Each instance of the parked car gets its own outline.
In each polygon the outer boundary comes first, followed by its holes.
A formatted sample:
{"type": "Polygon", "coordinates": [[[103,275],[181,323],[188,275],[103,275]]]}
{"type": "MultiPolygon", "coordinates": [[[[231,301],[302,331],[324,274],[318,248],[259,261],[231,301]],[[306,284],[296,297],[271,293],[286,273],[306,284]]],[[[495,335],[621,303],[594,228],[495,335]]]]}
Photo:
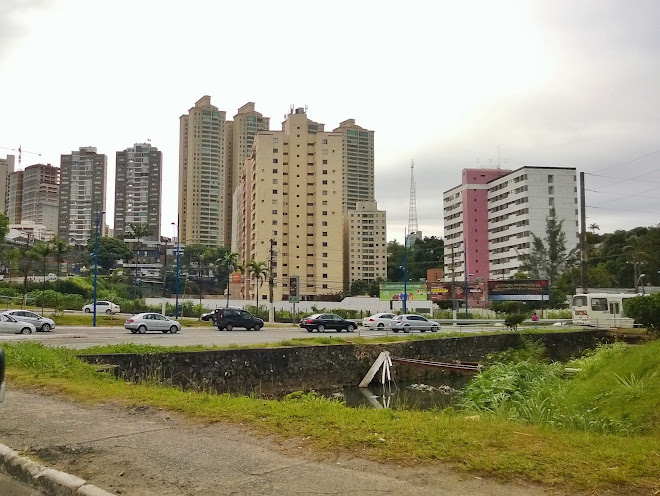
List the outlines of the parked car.
{"type": "Polygon", "coordinates": [[[0,403],[4,402],[4,398],[6,389],[6,385],[4,380],[5,376],[5,358],[4,351],[0,347],[0,403]]]}
{"type": "Polygon", "coordinates": [[[181,329],[181,325],[177,320],[170,319],[163,315],[158,313],[149,312],[135,315],[129,318],[125,322],[124,327],[134,333],[139,333],[143,334],[149,331],[160,331],[164,333],[178,333],[181,329]]]}
{"type": "Polygon", "coordinates": [[[231,332],[236,327],[259,331],[264,325],[264,321],[261,319],[254,316],[249,312],[239,308],[218,308],[214,310],[214,321],[219,331],[226,330],[231,332]]]}
{"type": "Polygon", "coordinates": [[[15,309],[4,312],[10,315],[20,322],[27,322],[33,324],[38,332],[39,331],[48,332],[55,328],[55,323],[52,319],[44,317],[36,313],[26,310],[15,309]]]}
{"type": "Polygon", "coordinates": [[[423,332],[429,330],[432,332],[436,332],[441,329],[437,322],[431,321],[420,315],[412,314],[396,315],[392,321],[391,328],[395,333],[401,330],[406,333],[416,330],[423,332]]]}
{"type": "Polygon", "coordinates": [[[344,328],[349,332],[354,332],[357,326],[355,322],[343,318],[336,314],[329,314],[314,314],[302,319],[299,326],[306,329],[309,333],[315,330],[318,332],[323,332],[327,329],[333,329],[340,333],[344,328]]]}
{"type": "Polygon", "coordinates": [[[12,316],[5,313],[1,313],[0,316],[0,333],[30,334],[37,331],[33,324],[25,322],[21,322],[17,320],[12,316]]]}
{"type": "MultiPolygon", "coordinates": [[[[112,302],[103,300],[97,300],[96,305],[96,313],[105,313],[109,315],[120,312],[120,307],[112,302]]],[[[90,313],[94,311],[94,305],[95,304],[91,303],[83,306],[82,310],[86,313],[90,313]]]]}
{"type": "Polygon", "coordinates": [[[364,318],[362,323],[363,327],[370,329],[382,329],[390,326],[395,315],[396,314],[390,313],[378,313],[364,318]]]}

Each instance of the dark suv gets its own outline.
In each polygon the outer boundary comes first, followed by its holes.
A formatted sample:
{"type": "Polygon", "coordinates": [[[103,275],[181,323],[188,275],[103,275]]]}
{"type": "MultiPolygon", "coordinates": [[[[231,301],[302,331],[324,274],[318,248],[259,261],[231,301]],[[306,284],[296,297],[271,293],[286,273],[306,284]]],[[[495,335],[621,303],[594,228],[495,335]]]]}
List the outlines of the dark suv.
{"type": "Polygon", "coordinates": [[[219,331],[225,330],[230,331],[235,327],[244,328],[250,330],[259,330],[264,326],[264,322],[262,319],[255,317],[247,311],[237,308],[215,308],[213,320],[219,331]]]}

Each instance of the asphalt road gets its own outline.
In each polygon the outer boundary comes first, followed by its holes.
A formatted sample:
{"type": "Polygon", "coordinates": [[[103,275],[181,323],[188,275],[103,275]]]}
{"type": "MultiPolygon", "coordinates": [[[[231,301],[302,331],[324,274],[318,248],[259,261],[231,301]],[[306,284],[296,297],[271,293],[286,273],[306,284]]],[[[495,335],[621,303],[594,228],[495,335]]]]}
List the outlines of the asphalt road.
{"type": "MultiPolygon", "coordinates": [[[[145,334],[133,334],[122,327],[78,327],[60,326],[48,333],[37,332],[30,335],[0,334],[0,344],[4,342],[36,341],[48,346],[63,346],[77,349],[100,345],[128,343],[174,346],[201,345],[209,346],[248,345],[277,342],[294,338],[305,338],[323,336],[341,339],[356,337],[377,337],[393,335],[393,332],[370,330],[360,327],[353,333],[331,331],[320,334],[316,332],[310,333],[298,327],[266,327],[257,332],[238,329],[231,331],[220,331],[210,325],[206,327],[184,327],[180,333],[174,334],[158,332],[149,332],[145,334]]],[[[448,326],[443,329],[468,333],[480,332],[497,329],[493,327],[483,327],[465,328],[448,326]]],[[[397,336],[404,337],[412,335],[398,333],[397,336]]],[[[442,336],[442,330],[436,336],[442,336]]]]}

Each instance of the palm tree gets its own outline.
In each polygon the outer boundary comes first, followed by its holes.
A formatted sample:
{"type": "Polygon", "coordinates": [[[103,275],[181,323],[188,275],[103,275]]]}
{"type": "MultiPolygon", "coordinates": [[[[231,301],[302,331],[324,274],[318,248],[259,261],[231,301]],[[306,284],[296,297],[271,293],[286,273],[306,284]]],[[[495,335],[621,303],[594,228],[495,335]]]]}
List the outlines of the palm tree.
{"type": "Polygon", "coordinates": [[[44,311],[45,286],[46,276],[46,266],[47,260],[53,252],[52,247],[50,243],[44,242],[38,242],[32,249],[33,252],[38,259],[42,262],[43,272],[42,297],[42,315],[44,311]]]}
{"type": "Polygon", "coordinates": [[[58,305],[57,300],[59,295],[61,266],[65,259],[64,256],[70,249],[70,247],[67,242],[63,239],[56,236],[51,239],[51,244],[57,265],[57,276],[56,309],[58,305]]]}
{"type": "MultiPolygon", "coordinates": [[[[138,271],[139,257],[138,258],[140,244],[140,240],[144,238],[154,234],[154,231],[151,225],[146,224],[134,223],[129,223],[126,230],[125,235],[128,236],[132,236],[136,240],[135,249],[135,256],[134,287],[136,287],[138,271]]],[[[137,295],[137,288],[136,293],[137,295]]]]}
{"type": "Polygon", "coordinates": [[[227,276],[227,302],[226,306],[229,307],[229,300],[230,294],[229,290],[230,286],[230,274],[241,267],[239,260],[240,254],[235,252],[226,252],[222,257],[216,260],[216,266],[225,268],[227,276]]]}
{"type": "Polygon", "coordinates": [[[589,225],[588,228],[592,233],[593,234],[595,234],[595,231],[600,230],[600,229],[598,225],[599,224],[593,223],[589,225]]]}
{"type": "Polygon", "coordinates": [[[258,290],[260,285],[259,282],[267,277],[268,273],[267,266],[266,262],[260,261],[253,259],[248,263],[246,268],[248,273],[255,278],[255,289],[256,309],[255,311],[258,318],[258,311],[259,307],[258,300],[258,290]]]}

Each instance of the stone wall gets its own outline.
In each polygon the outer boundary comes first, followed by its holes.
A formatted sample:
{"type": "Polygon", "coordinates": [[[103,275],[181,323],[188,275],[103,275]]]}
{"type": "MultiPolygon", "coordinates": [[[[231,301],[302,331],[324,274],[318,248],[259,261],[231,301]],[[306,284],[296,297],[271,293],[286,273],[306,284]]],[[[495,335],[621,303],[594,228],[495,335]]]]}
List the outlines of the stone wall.
{"type": "MultiPolygon", "coordinates": [[[[519,347],[522,335],[515,333],[506,334],[415,340],[375,344],[350,344],[252,349],[231,349],[207,351],[145,354],[84,355],[80,357],[91,363],[117,365],[117,377],[138,383],[147,380],[178,386],[186,389],[259,394],[279,394],[298,390],[327,389],[358,384],[382,351],[389,351],[392,356],[446,362],[457,361],[476,362],[489,353],[519,347]]],[[[598,331],[581,331],[568,333],[525,335],[527,339],[543,342],[552,360],[566,360],[606,340],[605,332],[598,331]]],[[[396,364],[393,370],[398,381],[420,381],[432,379],[443,372],[433,368],[396,364]]]]}

